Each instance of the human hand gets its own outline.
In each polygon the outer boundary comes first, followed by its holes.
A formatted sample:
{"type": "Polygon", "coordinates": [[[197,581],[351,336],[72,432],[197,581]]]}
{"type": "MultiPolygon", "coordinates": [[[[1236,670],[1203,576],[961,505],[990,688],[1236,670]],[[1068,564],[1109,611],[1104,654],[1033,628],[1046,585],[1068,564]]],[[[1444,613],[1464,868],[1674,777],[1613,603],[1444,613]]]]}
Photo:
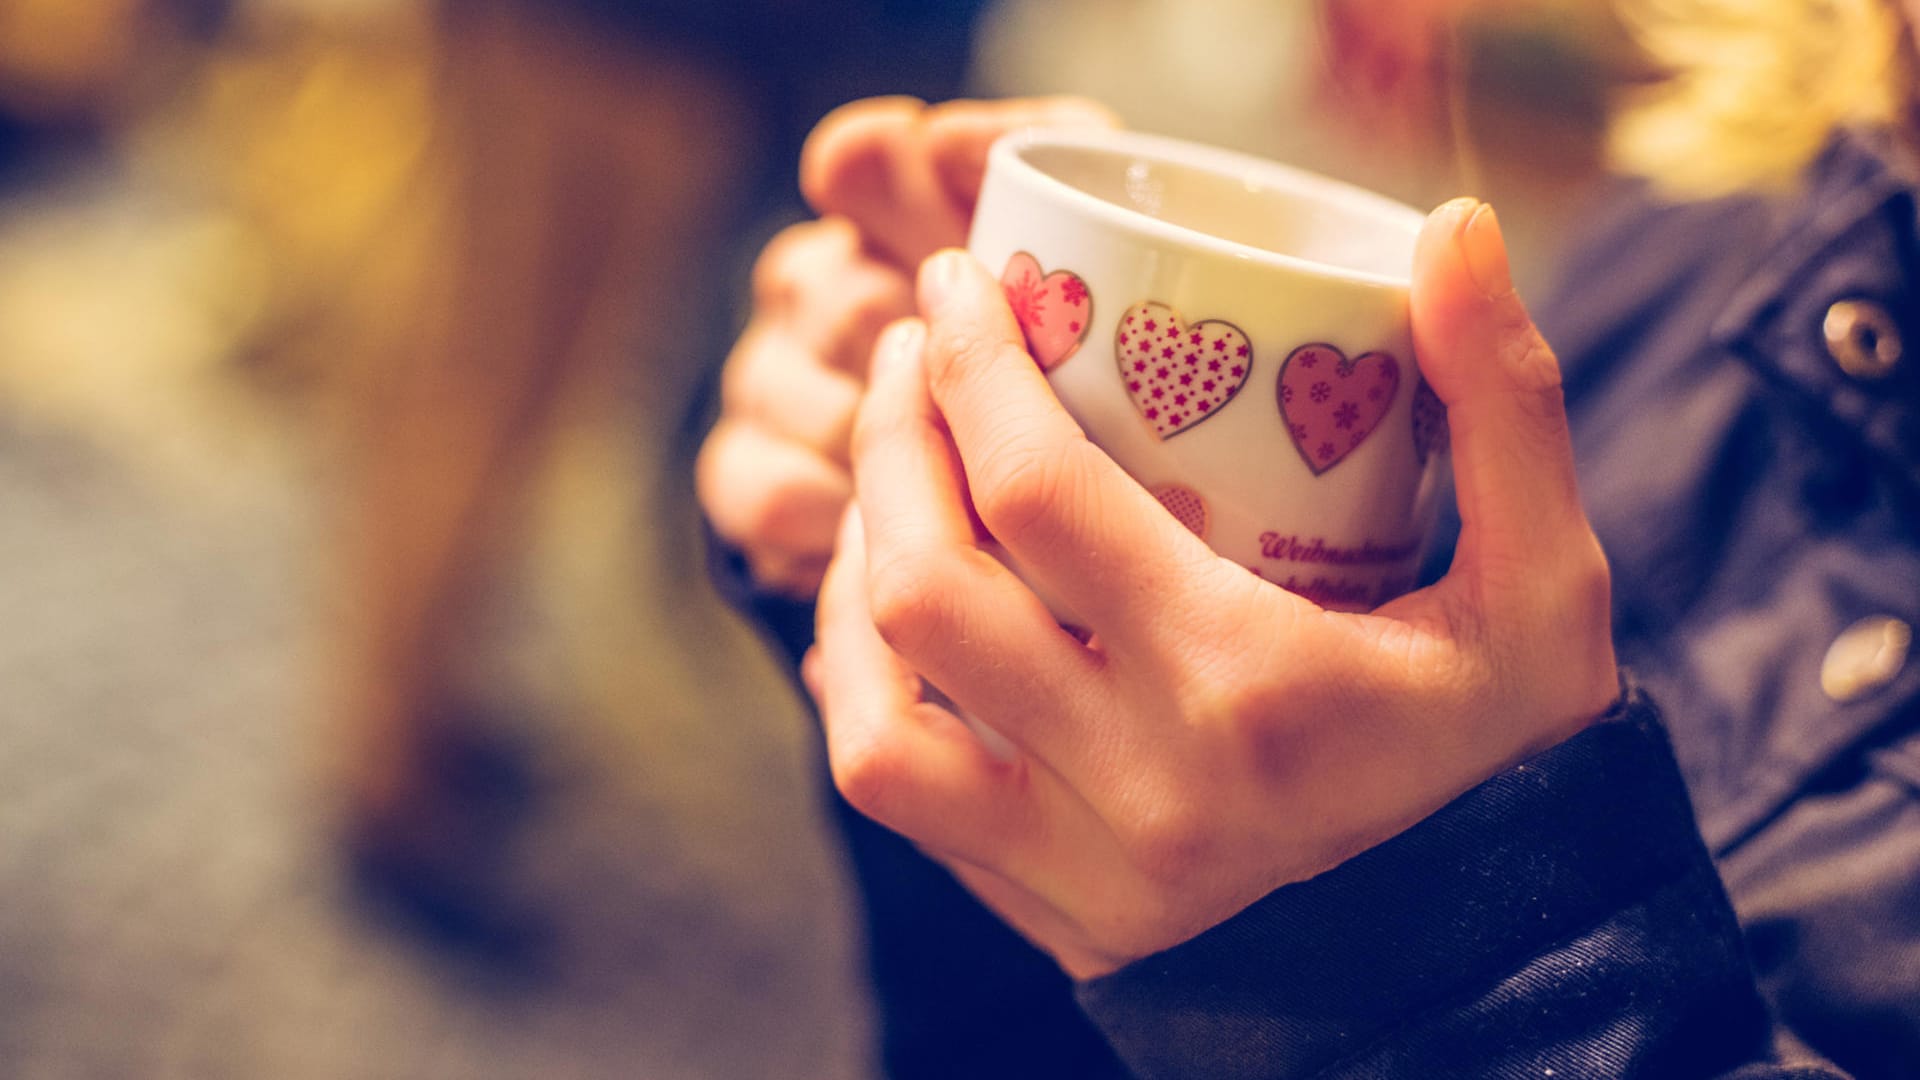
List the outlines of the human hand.
{"type": "Polygon", "coordinates": [[[964,253],[942,253],[922,268],[918,293],[925,320],[904,320],[883,336],[853,440],[857,495],[820,596],[817,645],[803,669],[823,713],[835,781],[850,803],[919,844],[1076,978],[1090,978],[1189,939],[1282,885],[1312,877],[1405,830],[1475,784],[1582,730],[1617,696],[1605,562],[1579,503],[1556,363],[1513,290],[1497,222],[1488,208],[1460,199],[1431,215],[1417,248],[1411,314],[1422,371],[1448,409],[1462,531],[1453,565],[1443,580],[1363,616],[1325,611],[1215,555],[1087,439],[1052,396],[992,278],[964,253]],[[1031,588],[981,546],[989,533],[1039,590],[1057,598],[1094,632],[1086,644],[1062,629],[1031,588]],[[930,703],[929,683],[956,706],[930,703]]]}
{"type": "Polygon", "coordinates": [[[836,526],[852,493],[848,445],[874,338],[888,321],[913,312],[912,282],[904,272],[867,252],[857,229],[847,219],[831,217],[786,228],[766,247],[754,269],[754,314],[727,359],[722,375],[721,416],[701,447],[695,470],[696,494],[716,533],[743,553],[754,578],[762,587],[804,599],[816,592],[832,551],[836,526]]]}
{"type": "Polygon", "coordinates": [[[1032,124],[1112,123],[1099,107],[1069,98],[926,104],[904,97],[855,102],[828,115],[810,136],[803,155],[802,188],[823,219],[787,228],[768,245],[755,267],[753,315],[723,369],[721,417],[703,444],[696,465],[696,495],[719,537],[741,550],[760,586],[804,599],[815,592],[833,549],[834,531],[852,490],[847,445],[875,336],[890,319],[913,313],[911,268],[929,253],[964,240],[989,146],[1001,133],[1032,124]]]}

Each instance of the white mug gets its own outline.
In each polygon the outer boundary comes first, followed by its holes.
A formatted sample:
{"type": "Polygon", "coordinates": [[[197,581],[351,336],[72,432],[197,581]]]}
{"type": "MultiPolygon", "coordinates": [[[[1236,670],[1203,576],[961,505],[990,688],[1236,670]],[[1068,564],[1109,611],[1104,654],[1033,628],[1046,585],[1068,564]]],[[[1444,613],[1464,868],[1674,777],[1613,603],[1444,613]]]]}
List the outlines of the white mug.
{"type": "Polygon", "coordinates": [[[1034,355],[1062,403],[1090,437],[1218,553],[1330,609],[1368,610],[1411,588],[1431,524],[1446,446],[1445,409],[1420,378],[1411,339],[1407,304],[1412,253],[1422,214],[1361,189],[1242,154],[1136,133],[1030,130],[1007,135],[992,147],[968,247],[998,275],[1034,355]]]}

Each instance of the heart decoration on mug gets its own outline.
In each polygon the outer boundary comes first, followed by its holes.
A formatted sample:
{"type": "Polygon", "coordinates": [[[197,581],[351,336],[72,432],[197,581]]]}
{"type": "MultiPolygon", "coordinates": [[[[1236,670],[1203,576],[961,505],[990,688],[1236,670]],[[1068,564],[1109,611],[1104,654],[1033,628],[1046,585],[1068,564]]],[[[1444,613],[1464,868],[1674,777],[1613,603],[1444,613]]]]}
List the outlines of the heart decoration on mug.
{"type": "Polygon", "coordinates": [[[1050,371],[1073,355],[1084,340],[1091,326],[1092,298],[1084,280],[1071,271],[1061,270],[1045,275],[1036,259],[1026,252],[1016,252],[1009,261],[1001,277],[1002,288],[1024,334],[1029,351],[1043,371],[1050,371]]]}
{"type": "Polygon", "coordinates": [[[1315,343],[1296,348],[1284,362],[1277,385],[1278,406],[1293,441],[1311,471],[1317,476],[1337,465],[1365,441],[1393,405],[1400,383],[1399,361],[1386,352],[1369,352],[1352,359],[1331,345],[1315,343]]]}
{"type": "Polygon", "coordinates": [[[1418,385],[1412,405],[1412,418],[1415,447],[1419,462],[1423,467],[1434,455],[1447,452],[1451,443],[1445,406],[1427,383],[1423,379],[1418,385]]]}
{"type": "Polygon", "coordinates": [[[1168,511],[1172,516],[1202,540],[1208,539],[1211,516],[1206,501],[1198,492],[1189,487],[1179,484],[1168,484],[1152,489],[1151,493],[1168,511]]]}
{"type": "Polygon", "coordinates": [[[1122,383],[1133,403],[1161,441],[1180,434],[1217,413],[1243,386],[1251,369],[1252,353],[1247,335],[1234,325],[1216,319],[1186,324],[1170,306],[1153,300],[1135,304],[1124,313],[1116,333],[1116,358],[1122,383]]]}

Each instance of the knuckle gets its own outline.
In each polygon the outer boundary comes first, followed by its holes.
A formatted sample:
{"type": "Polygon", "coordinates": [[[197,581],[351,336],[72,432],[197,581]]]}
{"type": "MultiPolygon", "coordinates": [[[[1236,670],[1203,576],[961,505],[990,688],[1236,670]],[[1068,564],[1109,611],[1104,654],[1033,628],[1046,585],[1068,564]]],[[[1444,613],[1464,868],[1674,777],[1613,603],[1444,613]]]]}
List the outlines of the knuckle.
{"type": "Polygon", "coordinates": [[[921,117],[919,128],[934,145],[974,130],[996,123],[1009,128],[1032,112],[1024,101],[989,101],[962,98],[936,103],[926,108],[921,117]]]}
{"type": "Polygon", "coordinates": [[[868,586],[870,610],[875,627],[884,641],[899,654],[910,659],[921,654],[933,643],[949,635],[956,618],[953,574],[939,558],[917,553],[878,557],[870,554],[868,586]]]}
{"type": "Polygon", "coordinates": [[[739,535],[735,539],[757,549],[780,546],[791,529],[790,524],[796,516],[793,495],[789,486],[776,481],[742,489],[736,496],[737,512],[734,518],[739,535]]]}
{"type": "Polygon", "coordinates": [[[744,542],[763,548],[774,549],[799,557],[823,556],[830,551],[818,550],[810,538],[825,531],[814,526],[836,512],[824,495],[793,473],[783,473],[741,490],[739,525],[744,542]]]}
{"type": "Polygon", "coordinates": [[[1512,343],[1506,365],[1509,393],[1515,413],[1520,420],[1521,441],[1527,449],[1542,455],[1544,460],[1557,460],[1567,457],[1568,428],[1561,369],[1551,348],[1539,334],[1530,329],[1512,343]]]}
{"type": "Polygon", "coordinates": [[[1220,733],[1226,753],[1256,775],[1272,779],[1296,776],[1312,750],[1311,733],[1294,719],[1286,690],[1275,686],[1240,686],[1218,689],[1208,705],[1215,729],[1220,733]]]}
{"type": "Polygon", "coordinates": [[[756,437],[735,421],[724,421],[705,439],[695,463],[696,496],[718,535],[730,543],[749,550],[793,546],[798,549],[797,539],[811,534],[815,516],[833,510],[825,501],[829,496],[800,471],[789,468],[766,469],[755,452],[756,437]]]}
{"type": "Polygon", "coordinates": [[[912,133],[927,105],[918,99],[900,96],[863,99],[835,109],[817,124],[804,144],[801,155],[800,186],[804,199],[819,211],[828,212],[843,205],[862,188],[872,186],[874,172],[889,169],[890,147],[912,133]]]}
{"type": "Polygon", "coordinates": [[[1200,665],[1183,679],[1179,691],[1182,712],[1209,725],[1218,725],[1229,731],[1237,729],[1243,718],[1258,710],[1257,691],[1250,688],[1246,679],[1230,677],[1208,665],[1200,665]]]}
{"type": "Polygon", "coordinates": [[[1202,815],[1187,804],[1169,799],[1160,799],[1141,808],[1125,830],[1124,839],[1133,865],[1148,880],[1159,884],[1177,886],[1190,882],[1195,873],[1206,865],[1217,844],[1202,815]]]}
{"type": "Polygon", "coordinates": [[[1583,530],[1579,541],[1571,545],[1565,569],[1563,587],[1569,603],[1574,610],[1584,615],[1610,612],[1612,591],[1610,565],[1596,536],[1589,528],[1583,530]]]}
{"type": "Polygon", "coordinates": [[[803,278],[798,266],[802,255],[820,232],[821,222],[811,221],[788,226],[775,235],[762,250],[754,264],[751,276],[751,290],[754,306],[764,310],[778,310],[790,303],[803,278]]]}
{"type": "Polygon", "coordinates": [[[781,230],[767,244],[753,265],[751,283],[753,300],[760,310],[784,310],[816,301],[809,294],[821,288],[838,289],[848,270],[860,262],[860,238],[855,224],[843,217],[830,216],[791,225],[781,230]]]}
{"type": "Polygon", "coordinates": [[[817,593],[824,578],[824,555],[784,550],[757,549],[747,552],[748,567],[755,582],[768,589],[794,596],[806,597],[817,593]]]}
{"type": "Polygon", "coordinates": [[[749,326],[737,342],[722,369],[720,380],[720,398],[723,412],[734,416],[749,412],[763,375],[760,369],[766,346],[765,330],[758,326],[749,326]]]}
{"type": "Polygon", "coordinates": [[[1509,338],[1506,347],[1506,366],[1516,391],[1550,401],[1557,409],[1562,396],[1562,372],[1554,351],[1537,330],[1529,326],[1509,338]]]}
{"type": "Polygon", "coordinates": [[[887,821],[905,773],[905,763],[895,744],[878,736],[834,745],[829,757],[830,770],[835,787],[849,804],[866,816],[882,823],[887,821]]]}
{"type": "Polygon", "coordinates": [[[973,116],[978,116],[989,103],[977,99],[957,98],[931,104],[923,111],[923,124],[931,129],[973,116]]]}
{"type": "Polygon", "coordinates": [[[1005,543],[1042,540],[1051,517],[1068,502],[1068,474],[1059,454],[1045,452],[1040,448],[1016,443],[1003,446],[983,467],[981,479],[975,494],[976,510],[990,534],[1005,543]]]}
{"type": "Polygon", "coordinates": [[[825,319],[825,336],[835,349],[851,358],[864,359],[877,340],[881,331],[896,319],[912,312],[906,298],[904,285],[890,282],[876,274],[839,274],[836,281],[821,283],[834,290],[835,308],[825,319]]]}

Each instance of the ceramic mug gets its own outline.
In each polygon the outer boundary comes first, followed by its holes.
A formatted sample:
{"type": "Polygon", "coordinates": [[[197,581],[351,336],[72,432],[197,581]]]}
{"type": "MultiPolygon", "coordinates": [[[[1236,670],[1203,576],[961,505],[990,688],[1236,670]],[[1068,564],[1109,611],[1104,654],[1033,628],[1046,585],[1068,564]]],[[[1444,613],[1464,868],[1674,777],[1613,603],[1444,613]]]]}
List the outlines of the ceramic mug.
{"type": "Polygon", "coordinates": [[[1030,130],[1007,135],[992,148],[970,236],[969,250],[1000,277],[1033,356],[1063,404],[1090,437],[1217,553],[1330,609],[1368,610],[1410,589],[1432,521],[1447,444],[1444,408],[1420,378],[1412,347],[1407,301],[1413,249],[1423,215],[1379,195],[1269,161],[1171,139],[1134,133],[1030,130]]]}

